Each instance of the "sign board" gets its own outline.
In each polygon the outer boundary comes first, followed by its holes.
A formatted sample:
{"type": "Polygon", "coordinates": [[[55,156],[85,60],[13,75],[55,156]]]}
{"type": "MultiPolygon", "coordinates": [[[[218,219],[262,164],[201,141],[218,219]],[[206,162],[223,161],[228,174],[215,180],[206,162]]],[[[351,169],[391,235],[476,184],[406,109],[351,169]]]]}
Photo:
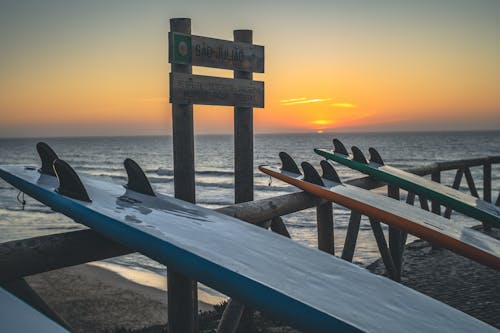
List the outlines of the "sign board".
{"type": "Polygon", "coordinates": [[[237,42],[174,32],[169,32],[169,63],[190,64],[196,66],[201,66],[242,71],[264,73],[264,47],[247,43],[237,42]]]}
{"type": "Polygon", "coordinates": [[[170,102],[177,104],[196,104],[253,107],[264,108],[264,82],[241,79],[218,78],[218,77],[196,75],[172,72],[170,75],[170,102]]]}

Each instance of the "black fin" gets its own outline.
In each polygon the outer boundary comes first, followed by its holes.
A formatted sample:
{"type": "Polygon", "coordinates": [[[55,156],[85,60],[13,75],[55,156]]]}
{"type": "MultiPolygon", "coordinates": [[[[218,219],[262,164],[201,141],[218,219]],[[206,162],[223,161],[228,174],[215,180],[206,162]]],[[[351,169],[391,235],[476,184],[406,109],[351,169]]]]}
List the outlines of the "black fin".
{"type": "Polygon", "coordinates": [[[326,160],[323,160],[320,162],[323,173],[322,178],[330,180],[338,183],[342,183],[335,169],[334,169],[333,165],[326,160]]]}
{"type": "Polygon", "coordinates": [[[58,179],[59,187],[55,191],[60,194],[71,198],[88,202],[92,202],[84,186],[79,177],[72,167],[66,162],[60,159],[56,159],[53,164],[53,168],[58,179]]]}
{"type": "Polygon", "coordinates": [[[136,162],[129,158],[124,160],[124,166],[127,173],[128,178],[128,182],[126,186],[129,189],[136,192],[152,196],[156,196],[153,190],[147,177],[141,168],[136,162]]]}
{"type": "Polygon", "coordinates": [[[343,144],[339,139],[334,138],[333,141],[334,148],[334,152],[337,153],[348,156],[349,154],[347,150],[343,144]]]}
{"type": "Polygon", "coordinates": [[[49,145],[44,142],[38,142],[36,146],[37,151],[41,160],[42,166],[38,170],[40,173],[55,176],[54,170],[53,167],[53,163],[58,157],[56,153],[54,151],[49,145]]]}
{"type": "Polygon", "coordinates": [[[369,148],[370,158],[370,162],[372,162],[377,163],[381,165],[384,165],[384,163],[380,155],[376,149],[371,147],[369,148]]]}
{"type": "Polygon", "coordinates": [[[354,146],[350,149],[352,149],[353,155],[353,160],[364,164],[368,164],[368,163],[365,157],[362,152],[358,147],[354,146]]]}
{"type": "Polygon", "coordinates": [[[301,174],[301,172],[298,166],[291,156],[285,152],[280,152],[279,155],[282,165],[281,170],[286,171],[297,174],[301,174]]]}
{"type": "Polygon", "coordinates": [[[309,163],[307,162],[302,162],[301,165],[302,168],[304,173],[304,181],[305,181],[318,185],[324,186],[324,183],[316,169],[309,163]]]}

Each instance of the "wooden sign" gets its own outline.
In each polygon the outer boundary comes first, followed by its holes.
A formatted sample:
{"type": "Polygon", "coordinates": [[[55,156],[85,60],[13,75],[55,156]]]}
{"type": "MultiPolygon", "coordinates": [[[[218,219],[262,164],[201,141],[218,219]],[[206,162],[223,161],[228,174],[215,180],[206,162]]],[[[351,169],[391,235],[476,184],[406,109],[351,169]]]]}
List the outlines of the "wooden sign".
{"type": "Polygon", "coordinates": [[[170,75],[170,102],[177,104],[195,104],[216,105],[253,107],[264,108],[264,82],[241,79],[231,79],[172,72],[170,75]]]}
{"type": "Polygon", "coordinates": [[[237,42],[180,33],[169,32],[169,63],[188,64],[196,66],[200,66],[251,72],[264,73],[264,47],[247,43],[237,42]]]}

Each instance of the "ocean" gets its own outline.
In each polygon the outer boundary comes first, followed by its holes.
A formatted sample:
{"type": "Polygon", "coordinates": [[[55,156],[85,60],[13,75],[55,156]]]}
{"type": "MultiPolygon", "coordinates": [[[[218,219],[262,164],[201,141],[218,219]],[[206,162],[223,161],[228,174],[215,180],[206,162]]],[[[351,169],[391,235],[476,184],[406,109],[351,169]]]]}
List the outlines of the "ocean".
{"type": "MultiPolygon", "coordinates": [[[[320,157],[313,152],[313,148],[330,148],[332,137],[337,137],[348,147],[355,145],[367,153],[369,147],[376,147],[387,164],[403,168],[441,161],[483,157],[500,154],[500,131],[466,132],[360,133],[268,134],[256,135],[254,147],[255,199],[267,198],[297,191],[294,187],[276,180],[270,181],[269,177],[259,172],[257,166],[261,164],[279,164],[279,151],[288,152],[297,162],[308,161],[319,167],[320,157]]],[[[28,138],[24,139],[0,139],[0,164],[39,164],[35,146],[38,141],[45,141],[57,152],[60,157],[68,162],[79,172],[103,177],[118,183],[125,183],[126,179],[123,163],[124,158],[132,158],[144,169],[156,192],[173,195],[173,181],[172,140],[170,136],[146,136],[139,137],[28,138]]],[[[196,137],[195,143],[196,175],[196,199],[198,204],[212,209],[234,204],[233,163],[234,149],[232,135],[205,135],[196,137]]],[[[18,191],[0,179],[0,242],[80,229],[84,227],[26,196],[26,206],[21,205],[18,199],[18,191]]],[[[285,216],[284,220],[294,240],[307,246],[317,247],[317,239],[314,208],[285,216]]],[[[379,255],[368,221],[363,217],[355,254],[354,262],[364,266],[378,259],[379,255]]],[[[132,254],[104,261],[111,267],[125,268],[165,275],[165,267],[139,254],[132,254]]],[[[345,208],[334,205],[336,254],[341,253],[350,212],[345,208]]],[[[497,198],[500,187],[500,165],[493,165],[492,172],[493,201],[497,198]]],[[[346,180],[362,176],[362,174],[337,164],[337,170],[341,178],[346,180]]],[[[482,194],[482,167],[471,168],[478,191],[482,194]]],[[[442,173],[442,182],[449,185],[453,182],[454,171],[442,173]]],[[[451,218],[472,225],[477,223],[455,212],[451,218]]],[[[384,194],[384,188],[378,191],[384,194]]]]}

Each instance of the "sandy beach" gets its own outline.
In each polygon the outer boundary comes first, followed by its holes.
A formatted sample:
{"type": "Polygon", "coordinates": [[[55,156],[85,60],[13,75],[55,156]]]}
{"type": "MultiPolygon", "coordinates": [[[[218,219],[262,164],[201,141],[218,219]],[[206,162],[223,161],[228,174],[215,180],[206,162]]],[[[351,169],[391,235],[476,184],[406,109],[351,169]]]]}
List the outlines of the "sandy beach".
{"type": "MultiPolygon", "coordinates": [[[[164,325],[167,321],[167,296],[166,289],[160,289],[134,282],[111,270],[92,264],[84,264],[33,276],[26,279],[33,288],[46,302],[53,309],[71,326],[74,332],[111,332],[121,328],[129,330],[134,330],[157,325],[164,325]]],[[[213,309],[213,304],[205,302],[203,293],[200,294],[199,311],[207,311],[213,309]]],[[[212,303],[215,299],[208,299],[212,303]]],[[[152,273],[144,273],[154,275],[159,276],[152,273]]]]}

